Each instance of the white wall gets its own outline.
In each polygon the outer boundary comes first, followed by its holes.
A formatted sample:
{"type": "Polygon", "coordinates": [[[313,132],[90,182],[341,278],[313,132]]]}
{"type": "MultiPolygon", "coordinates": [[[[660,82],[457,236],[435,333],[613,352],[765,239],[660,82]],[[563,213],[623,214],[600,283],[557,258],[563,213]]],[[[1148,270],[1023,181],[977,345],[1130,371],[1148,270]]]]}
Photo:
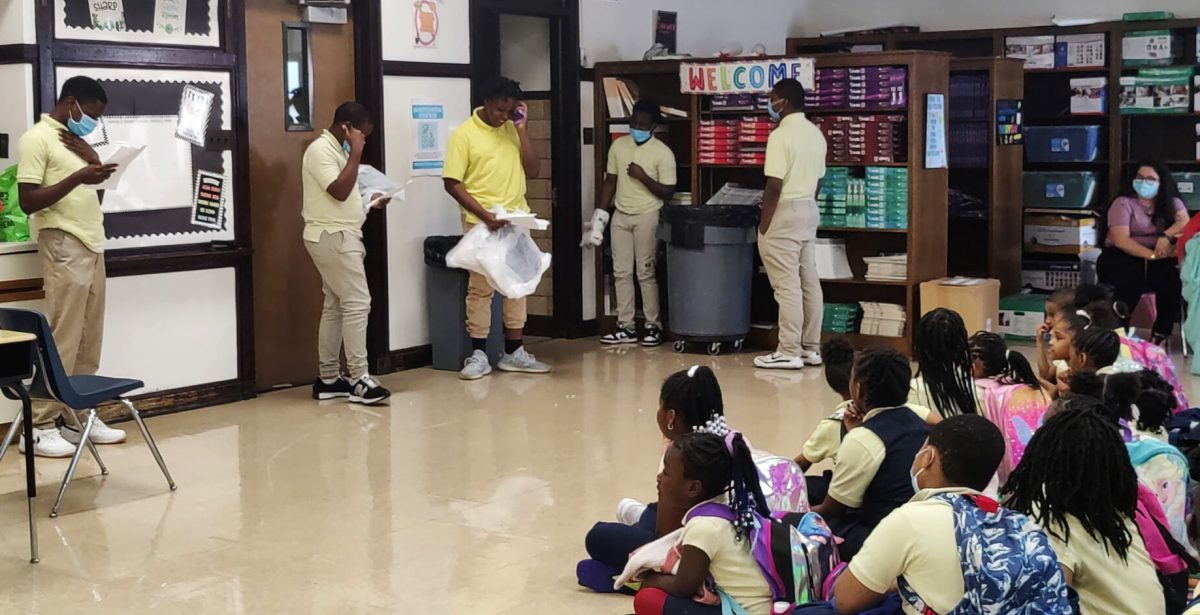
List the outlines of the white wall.
{"type": "Polygon", "coordinates": [[[0,156],[0,171],[16,163],[16,146],[20,136],[32,126],[34,119],[33,69],[31,64],[13,64],[9,65],[0,65],[0,92],[4,93],[4,112],[0,114],[0,133],[9,134],[9,157],[0,156]]]}
{"type": "Polygon", "coordinates": [[[979,29],[1001,27],[1016,27],[1048,24],[1053,16],[1080,18],[1084,17],[1118,21],[1125,12],[1160,10],[1172,11],[1179,17],[1200,17],[1200,2],[1193,0],[1008,0],[1001,1],[983,0],[798,0],[806,5],[802,27],[793,31],[795,35],[814,36],[823,31],[901,23],[920,26],[924,30],[979,29]]]}
{"type": "MultiPolygon", "coordinates": [[[[641,60],[643,53],[653,44],[653,16],[655,9],[678,12],[678,52],[709,57],[731,42],[740,43],[747,54],[756,43],[763,43],[769,53],[782,54],[787,37],[800,30],[807,0],[656,0],[652,2],[641,0],[580,0],[580,46],[587,50],[588,61],[641,60]]],[[[904,5],[908,0],[871,0],[904,5]]]]}
{"type": "MultiPolygon", "coordinates": [[[[581,278],[582,282],[582,316],[585,321],[596,319],[596,249],[581,249],[583,252],[581,278]]],[[[581,146],[581,189],[582,219],[585,223],[591,220],[595,204],[595,170],[594,166],[595,146],[581,146]]],[[[594,126],[594,91],[592,81],[581,82],[580,94],[581,106],[581,128],[589,128],[594,126]]],[[[596,140],[604,135],[594,132],[596,140]]]]}
{"type": "Polygon", "coordinates": [[[383,59],[389,61],[458,63],[470,63],[469,8],[467,0],[453,0],[438,2],[438,39],[434,47],[418,47],[414,41],[414,2],[404,0],[383,0],[381,7],[383,59]]]}
{"type": "MultiPolygon", "coordinates": [[[[389,348],[395,350],[429,344],[429,338],[425,284],[426,270],[423,255],[423,243],[426,236],[462,234],[461,217],[456,203],[444,192],[442,178],[438,177],[417,177],[407,190],[406,201],[389,205],[387,222],[389,315],[389,348]]],[[[470,80],[461,79],[400,77],[384,77],[384,126],[387,175],[405,182],[410,177],[413,148],[411,105],[412,101],[444,104],[450,131],[470,117],[470,80]]]]}
{"type": "Polygon", "coordinates": [[[0,0],[0,45],[9,44],[32,44],[36,42],[35,18],[35,0],[0,0]]]}

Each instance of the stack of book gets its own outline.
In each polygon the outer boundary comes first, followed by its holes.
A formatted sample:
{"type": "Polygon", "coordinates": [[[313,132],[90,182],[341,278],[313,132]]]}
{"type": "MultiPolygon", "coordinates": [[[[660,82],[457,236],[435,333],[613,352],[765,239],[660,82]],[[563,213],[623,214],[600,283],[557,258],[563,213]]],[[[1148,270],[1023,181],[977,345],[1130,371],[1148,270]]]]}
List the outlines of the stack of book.
{"type": "Polygon", "coordinates": [[[853,304],[824,303],[822,328],[825,332],[842,334],[851,333],[858,331],[862,313],[861,305],[853,304]]]}
{"type": "Polygon", "coordinates": [[[863,257],[867,267],[865,276],[868,281],[882,282],[891,281],[907,281],[907,254],[892,255],[873,257],[863,257]]]}
{"type": "Polygon", "coordinates": [[[707,119],[700,121],[697,143],[698,151],[698,163],[702,165],[734,165],[739,164],[739,150],[740,123],[738,119],[725,120],[707,119]]]}
{"type": "Polygon", "coordinates": [[[907,317],[904,306],[890,303],[860,302],[863,312],[860,330],[860,334],[887,337],[903,337],[907,317]]]}
{"type": "Polygon", "coordinates": [[[764,117],[758,116],[748,116],[741,119],[739,134],[739,164],[750,166],[765,166],[766,152],[766,147],[770,134],[775,127],[775,123],[764,117]]]}
{"type": "Polygon", "coordinates": [[[866,172],[866,185],[865,228],[888,229],[906,229],[908,225],[908,169],[900,167],[867,167],[866,172]]]}

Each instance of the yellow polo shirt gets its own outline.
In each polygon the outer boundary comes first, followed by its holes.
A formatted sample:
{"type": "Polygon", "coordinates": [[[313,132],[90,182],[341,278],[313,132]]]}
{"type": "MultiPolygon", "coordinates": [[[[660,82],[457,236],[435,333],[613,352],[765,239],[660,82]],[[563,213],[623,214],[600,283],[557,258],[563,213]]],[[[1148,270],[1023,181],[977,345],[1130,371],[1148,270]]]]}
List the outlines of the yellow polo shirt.
{"type": "MultiPolygon", "coordinates": [[[[57,185],[87,165],[80,157],[69,150],[61,142],[59,132],[66,130],[65,126],[53,119],[47,114],[42,114],[40,122],[36,124],[20,138],[17,145],[18,160],[17,183],[32,184],[42,187],[57,185]]],[[[72,235],[91,251],[101,254],[104,250],[105,236],[100,200],[96,191],[85,185],[80,185],[56,203],[30,216],[31,229],[36,233],[46,229],[57,229],[72,235]]]]}
{"type": "MultiPolygon", "coordinates": [[[[508,212],[529,212],[529,207],[526,198],[526,177],[521,157],[520,138],[514,125],[510,120],[499,127],[490,126],[479,117],[479,107],[472,114],[470,119],[459,126],[449,140],[442,177],[460,181],[470,195],[486,209],[493,210],[498,204],[508,212]]],[[[463,210],[466,221],[471,224],[480,222],[475,216],[463,210]]]]}
{"type": "MultiPolygon", "coordinates": [[[[838,405],[833,414],[820,422],[802,448],[802,453],[805,459],[811,463],[815,464],[826,459],[836,461],[842,442],[842,419],[846,409],[852,402],[846,401],[838,405]]],[[[931,412],[929,408],[915,404],[908,404],[907,407],[922,420],[926,420],[931,412]]],[[[882,443],[877,437],[873,440],[882,448],[882,443]]]]}
{"type": "Polygon", "coordinates": [[[1125,562],[1110,547],[1107,551],[1102,543],[1090,536],[1076,517],[1068,514],[1069,542],[1058,537],[1067,533],[1060,527],[1054,528],[1059,536],[1048,528],[1047,533],[1061,565],[1072,574],[1071,585],[1079,594],[1082,613],[1154,615],[1165,613],[1164,599],[1155,571],[1136,524],[1130,519],[1125,519],[1125,529],[1132,538],[1125,562]]]}
{"type": "Polygon", "coordinates": [[[639,146],[631,136],[626,135],[616,140],[609,150],[606,173],[617,178],[615,197],[615,206],[617,210],[628,215],[639,215],[658,210],[663,206],[663,201],[649,190],[642,182],[630,176],[627,171],[630,164],[635,163],[642,167],[653,181],[669,186],[675,186],[677,182],[676,159],[671,149],[659,139],[653,138],[639,146]]]}
{"type": "MultiPolygon", "coordinates": [[[[950,612],[964,597],[965,589],[956,537],[952,505],[940,500],[930,500],[933,496],[944,493],[980,494],[968,488],[923,489],[908,503],[893,511],[872,531],[859,552],[849,564],[849,571],[868,589],[877,593],[887,593],[898,577],[903,576],[915,592],[937,613],[950,612]]],[[[923,615],[903,601],[903,612],[914,615],[923,615]]]]}
{"type": "Polygon", "coordinates": [[[724,590],[750,615],[770,615],[771,591],[751,552],[751,543],[750,539],[737,540],[734,526],[729,521],[712,517],[696,517],[686,523],[681,538],[681,545],[695,547],[710,557],[709,572],[717,585],[724,590]]]}
{"type": "Polygon", "coordinates": [[[332,234],[345,231],[361,238],[366,215],[359,190],[355,185],[346,201],[339,201],[329,194],[327,189],[339,176],[349,160],[340,143],[327,129],[306,149],[302,164],[302,177],[303,199],[302,214],[305,224],[303,239],[316,244],[324,232],[332,234]]]}
{"type": "MultiPolygon", "coordinates": [[[[886,447],[881,439],[869,429],[857,428],[847,432],[838,451],[828,495],[847,507],[854,508],[862,508],[865,492],[874,478],[886,455],[886,447]]],[[[928,415],[928,408],[910,409],[905,406],[899,406],[894,408],[880,408],[869,411],[864,418],[864,422],[883,412],[898,410],[912,411],[923,419],[928,415]]]]}
{"type": "Polygon", "coordinates": [[[826,140],[821,130],[801,113],[796,112],[785,117],[771,134],[768,140],[764,173],[766,177],[780,179],[783,183],[780,200],[815,199],[819,180],[825,176],[827,148],[826,140]]]}

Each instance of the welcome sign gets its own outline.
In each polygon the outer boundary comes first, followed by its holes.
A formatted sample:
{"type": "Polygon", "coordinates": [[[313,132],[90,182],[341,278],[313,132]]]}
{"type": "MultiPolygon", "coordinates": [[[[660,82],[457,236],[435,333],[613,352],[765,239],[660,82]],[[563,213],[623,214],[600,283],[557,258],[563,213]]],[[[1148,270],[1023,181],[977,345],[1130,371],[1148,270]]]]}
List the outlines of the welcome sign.
{"type": "Polygon", "coordinates": [[[771,91],[776,83],[787,78],[797,79],[806,89],[813,89],[815,77],[814,60],[810,58],[783,58],[785,59],[705,63],[681,62],[680,69],[681,92],[685,94],[704,95],[742,93],[765,93],[771,91]]]}

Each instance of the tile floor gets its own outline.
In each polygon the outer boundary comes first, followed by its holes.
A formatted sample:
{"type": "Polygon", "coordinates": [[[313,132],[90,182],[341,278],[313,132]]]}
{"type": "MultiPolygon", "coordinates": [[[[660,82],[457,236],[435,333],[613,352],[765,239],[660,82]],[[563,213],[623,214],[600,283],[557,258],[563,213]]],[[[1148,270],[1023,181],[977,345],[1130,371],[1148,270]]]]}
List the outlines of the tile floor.
{"type": "Polygon", "coordinates": [[[758,448],[792,456],[835,401],[817,369],[787,373],[754,371],[750,354],[716,357],[676,354],[668,348],[611,350],[588,340],[542,342],[532,349],[557,367],[552,377],[500,374],[475,383],[461,383],[453,373],[415,370],[382,379],[396,392],[389,407],[365,408],[311,401],[305,388],[272,393],[251,401],[152,419],[149,423],[181,488],[171,494],[139,437],[122,446],[100,449],[112,473],[103,479],[86,455],[58,519],[46,518],[66,461],[39,459],[41,564],[29,566],[22,464],[14,449],[0,464],[0,550],[0,613],[277,613],[622,614],[632,612],[628,597],[591,595],[575,587],[574,565],[583,555],[582,536],[596,519],[610,519],[620,497],[652,498],[660,439],[653,420],[660,383],[670,373],[698,362],[712,366],[722,382],[730,424],[743,429],[758,448]]]}

